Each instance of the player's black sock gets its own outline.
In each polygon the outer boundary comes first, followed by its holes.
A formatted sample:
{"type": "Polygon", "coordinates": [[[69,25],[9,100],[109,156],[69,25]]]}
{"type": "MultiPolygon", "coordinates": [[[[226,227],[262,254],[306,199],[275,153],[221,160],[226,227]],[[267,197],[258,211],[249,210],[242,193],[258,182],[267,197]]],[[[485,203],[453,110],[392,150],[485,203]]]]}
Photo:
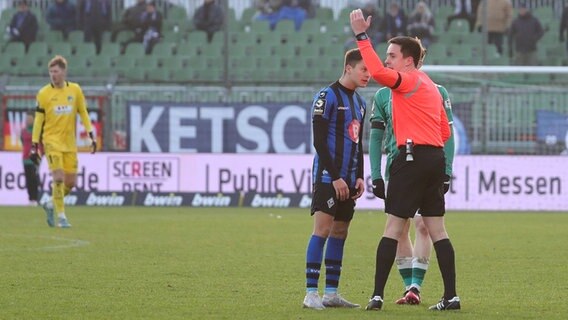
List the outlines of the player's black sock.
{"type": "Polygon", "coordinates": [[[392,238],[382,237],[377,247],[376,260],[375,285],[373,296],[380,296],[384,299],[384,294],[383,294],[385,285],[396,256],[398,241],[392,238]]]}
{"type": "Polygon", "coordinates": [[[444,286],[444,298],[449,300],[456,296],[456,284],[455,261],[455,255],[453,247],[449,239],[443,239],[438,241],[433,244],[435,249],[440,270],[442,275],[444,286]]]}

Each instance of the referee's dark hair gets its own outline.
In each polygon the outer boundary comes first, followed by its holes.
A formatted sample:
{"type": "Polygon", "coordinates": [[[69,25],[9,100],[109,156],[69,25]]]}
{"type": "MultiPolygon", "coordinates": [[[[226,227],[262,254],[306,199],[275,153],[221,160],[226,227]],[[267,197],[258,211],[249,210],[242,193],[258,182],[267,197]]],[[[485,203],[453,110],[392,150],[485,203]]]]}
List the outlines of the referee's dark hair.
{"type": "Polygon", "coordinates": [[[354,67],[362,60],[363,60],[360,50],[357,48],[356,48],[348,50],[345,54],[344,63],[344,73],[345,71],[345,67],[348,65],[354,67]]]}
{"type": "Polygon", "coordinates": [[[392,38],[387,42],[390,44],[396,44],[400,46],[403,57],[407,57],[411,56],[414,60],[414,65],[418,68],[420,62],[425,54],[424,50],[425,50],[421,43],[421,41],[417,38],[410,37],[406,36],[400,36],[392,38]]]}

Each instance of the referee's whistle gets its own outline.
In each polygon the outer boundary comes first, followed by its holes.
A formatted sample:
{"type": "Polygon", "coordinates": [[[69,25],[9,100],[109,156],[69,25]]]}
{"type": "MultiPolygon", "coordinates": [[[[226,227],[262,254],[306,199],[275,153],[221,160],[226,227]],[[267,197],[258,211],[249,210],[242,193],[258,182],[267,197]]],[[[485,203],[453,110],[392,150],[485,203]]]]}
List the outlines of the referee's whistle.
{"type": "Polygon", "coordinates": [[[413,143],[412,139],[407,138],[406,141],[406,161],[414,161],[413,154],[413,143]]]}

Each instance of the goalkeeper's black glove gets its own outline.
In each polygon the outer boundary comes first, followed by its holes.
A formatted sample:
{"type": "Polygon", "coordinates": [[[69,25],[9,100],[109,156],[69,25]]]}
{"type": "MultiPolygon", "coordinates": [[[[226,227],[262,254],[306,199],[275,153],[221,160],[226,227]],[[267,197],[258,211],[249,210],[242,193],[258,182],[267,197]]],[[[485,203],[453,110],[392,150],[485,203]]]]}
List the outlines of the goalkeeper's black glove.
{"type": "Polygon", "coordinates": [[[449,191],[451,178],[449,175],[445,175],[444,182],[444,194],[448,192],[449,191]]]}
{"type": "Polygon", "coordinates": [[[39,154],[38,145],[37,143],[32,143],[32,146],[30,152],[29,159],[37,166],[39,166],[41,162],[41,155],[39,154]]]}
{"type": "Polygon", "coordinates": [[[94,154],[97,150],[97,144],[93,131],[89,132],[89,136],[91,140],[91,149],[92,149],[91,153],[94,154]]]}
{"type": "Polygon", "coordinates": [[[372,181],[373,194],[377,197],[381,199],[385,199],[385,187],[384,180],[382,179],[376,179],[372,181]]]}

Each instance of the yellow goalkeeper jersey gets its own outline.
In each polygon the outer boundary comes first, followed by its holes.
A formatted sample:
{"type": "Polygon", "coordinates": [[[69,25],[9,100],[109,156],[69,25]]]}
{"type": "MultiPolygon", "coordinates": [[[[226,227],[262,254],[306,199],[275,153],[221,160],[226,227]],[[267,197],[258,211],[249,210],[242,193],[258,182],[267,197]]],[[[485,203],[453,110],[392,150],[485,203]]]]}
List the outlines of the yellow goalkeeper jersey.
{"type": "Polygon", "coordinates": [[[40,140],[40,135],[46,153],[53,152],[77,152],[76,137],[77,112],[79,114],[82,122],[87,132],[92,132],[92,126],[88,114],[84,96],[81,87],[76,83],[66,81],[63,88],[56,88],[53,84],[49,84],[40,89],[36,97],[37,103],[36,114],[33,129],[32,141],[37,144],[40,140]]]}

